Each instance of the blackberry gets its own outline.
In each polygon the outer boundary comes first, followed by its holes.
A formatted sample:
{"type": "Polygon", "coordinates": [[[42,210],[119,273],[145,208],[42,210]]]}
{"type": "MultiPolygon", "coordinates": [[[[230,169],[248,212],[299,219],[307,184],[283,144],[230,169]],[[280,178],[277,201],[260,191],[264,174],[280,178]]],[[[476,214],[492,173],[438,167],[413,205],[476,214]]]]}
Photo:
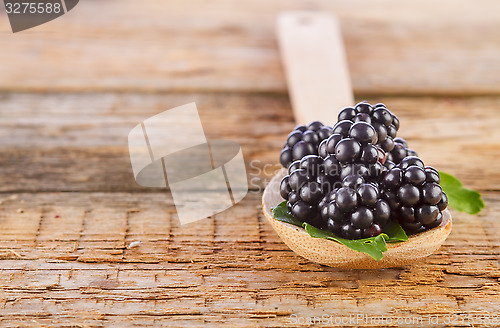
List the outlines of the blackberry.
{"type": "Polygon", "coordinates": [[[346,107],[339,112],[338,118],[339,122],[345,120],[355,122],[364,122],[372,125],[375,131],[376,131],[377,139],[374,144],[381,147],[384,151],[389,152],[395,147],[394,139],[399,128],[399,120],[394,114],[390,112],[384,104],[380,103],[373,106],[367,102],[361,102],[353,107],[346,107]]]}
{"type": "Polygon", "coordinates": [[[324,125],[320,122],[316,121],[308,125],[307,127],[303,125],[297,127],[288,135],[287,140],[280,154],[280,162],[283,167],[287,168],[294,161],[299,160],[308,155],[318,155],[318,149],[321,142],[329,137],[332,133],[332,128],[324,125]]]}
{"type": "Polygon", "coordinates": [[[325,193],[325,195],[322,200],[318,203],[318,209],[322,222],[326,222],[328,218],[328,207],[329,203],[335,200],[336,192],[339,188],[337,187],[335,188],[329,192],[325,193]]]}
{"type": "Polygon", "coordinates": [[[337,235],[347,239],[354,239],[365,238],[375,236],[381,233],[383,228],[389,220],[390,216],[390,205],[384,200],[381,197],[377,183],[367,183],[360,175],[349,175],[343,179],[342,184],[340,188],[336,188],[325,196],[321,201],[321,218],[324,222],[323,224],[328,230],[337,235]]]}
{"type": "Polygon", "coordinates": [[[394,147],[391,151],[387,153],[387,159],[391,161],[396,164],[400,164],[401,160],[408,156],[418,156],[416,152],[408,147],[408,145],[405,139],[398,137],[394,139],[394,147]]]}
{"type": "Polygon", "coordinates": [[[307,222],[317,227],[322,227],[322,222],[320,218],[320,214],[322,202],[325,196],[332,190],[335,180],[332,175],[325,173],[325,164],[332,166],[336,164],[315,155],[306,155],[299,161],[292,162],[289,166],[289,174],[282,179],[280,187],[280,194],[287,202],[288,209],[294,217],[303,222],[307,222]]]}
{"type": "Polygon", "coordinates": [[[407,156],[401,160],[401,162],[390,169],[384,174],[380,181],[383,197],[391,207],[392,218],[399,221],[399,222],[406,232],[410,234],[434,228],[440,224],[442,220],[442,211],[447,208],[448,202],[447,197],[440,185],[440,177],[438,172],[433,168],[425,165],[421,159],[415,156],[407,156]]]}
{"type": "Polygon", "coordinates": [[[316,121],[307,126],[298,126],[289,135],[280,156],[280,162],[289,172],[281,181],[280,194],[286,200],[288,209],[295,218],[321,228],[327,229],[338,236],[349,239],[357,239],[380,235],[390,219],[398,221],[408,234],[412,234],[439,226],[442,220],[442,211],[448,206],[448,200],[440,185],[440,175],[434,168],[426,166],[403,138],[396,137],[399,126],[399,119],[382,104],[372,105],[366,102],[362,102],[353,107],[347,107],[340,111],[338,121],[332,128],[316,121]]]}
{"type": "MultiPolygon", "coordinates": [[[[355,122],[348,120],[341,120],[334,125],[333,130],[333,134],[327,139],[323,141],[324,149],[320,145],[320,156],[324,156],[326,170],[330,175],[332,171],[336,171],[335,178],[339,181],[350,175],[359,175],[369,182],[374,181],[379,177],[382,172],[383,168],[382,164],[385,162],[386,154],[380,147],[376,146],[377,134],[374,127],[370,124],[364,121],[355,122]]],[[[368,115],[365,112],[360,114],[368,115]]]]}

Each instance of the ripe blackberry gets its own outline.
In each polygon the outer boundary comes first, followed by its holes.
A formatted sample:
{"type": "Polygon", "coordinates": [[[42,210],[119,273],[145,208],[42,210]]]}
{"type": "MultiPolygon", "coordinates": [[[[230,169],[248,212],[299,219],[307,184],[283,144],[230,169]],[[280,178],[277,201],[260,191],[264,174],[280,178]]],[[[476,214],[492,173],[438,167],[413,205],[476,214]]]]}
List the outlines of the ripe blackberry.
{"type": "Polygon", "coordinates": [[[288,135],[287,140],[280,154],[280,162],[283,167],[287,168],[294,161],[299,160],[308,155],[318,155],[318,148],[321,142],[329,137],[332,133],[332,128],[324,125],[320,122],[316,121],[310,124],[307,127],[303,125],[297,127],[288,135]]]}
{"type": "Polygon", "coordinates": [[[387,153],[387,159],[391,161],[396,164],[400,164],[401,160],[408,156],[418,156],[416,152],[408,147],[408,145],[405,139],[398,137],[394,139],[394,147],[391,151],[387,153]]]}
{"type": "Polygon", "coordinates": [[[321,203],[325,196],[334,188],[335,178],[325,172],[325,163],[330,163],[317,155],[307,155],[299,161],[295,161],[289,165],[289,174],[282,179],[280,187],[280,194],[287,202],[288,209],[294,217],[303,222],[307,222],[317,227],[322,227],[322,222],[320,218],[321,203]]]}
{"type": "Polygon", "coordinates": [[[375,130],[377,135],[377,140],[375,144],[387,152],[391,151],[394,147],[394,139],[399,128],[399,121],[395,114],[390,112],[384,104],[380,103],[373,106],[367,102],[361,102],[353,107],[346,107],[339,112],[338,118],[339,122],[345,120],[356,122],[363,122],[371,124],[375,130]]]}
{"type": "Polygon", "coordinates": [[[390,218],[390,206],[385,200],[381,199],[377,183],[367,183],[360,175],[349,175],[343,179],[342,184],[340,188],[336,188],[324,196],[320,203],[320,209],[321,217],[327,229],[338,236],[348,239],[354,239],[365,238],[379,235],[390,218]]]}
{"type": "Polygon", "coordinates": [[[355,122],[348,120],[343,120],[336,123],[333,128],[333,134],[327,139],[323,141],[324,149],[320,146],[320,156],[325,157],[325,170],[328,174],[333,175],[339,181],[350,175],[360,175],[367,181],[375,181],[382,172],[384,162],[386,157],[385,153],[381,148],[376,146],[377,136],[375,129],[372,125],[364,121],[355,122]]]}
{"type": "Polygon", "coordinates": [[[298,126],[289,135],[280,156],[280,162],[288,171],[288,175],[282,179],[280,189],[281,196],[286,200],[288,209],[294,217],[303,222],[307,222],[319,228],[325,228],[337,235],[349,239],[357,239],[379,235],[390,219],[398,220],[407,233],[415,233],[436,227],[442,222],[442,212],[447,206],[448,200],[440,185],[439,173],[431,167],[426,167],[413,150],[409,149],[405,139],[395,137],[399,126],[399,120],[382,104],[371,105],[363,101],[354,107],[346,107],[338,114],[339,121],[332,127],[325,126],[320,122],[314,122],[307,126],[298,126]]]}
{"type": "Polygon", "coordinates": [[[440,177],[438,172],[434,168],[424,165],[423,161],[419,158],[415,156],[408,156],[402,159],[400,163],[387,171],[383,176],[380,182],[384,199],[388,202],[391,207],[392,218],[397,219],[407,233],[415,233],[436,227],[442,222],[442,211],[447,208],[448,202],[447,197],[440,185],[440,177]]]}

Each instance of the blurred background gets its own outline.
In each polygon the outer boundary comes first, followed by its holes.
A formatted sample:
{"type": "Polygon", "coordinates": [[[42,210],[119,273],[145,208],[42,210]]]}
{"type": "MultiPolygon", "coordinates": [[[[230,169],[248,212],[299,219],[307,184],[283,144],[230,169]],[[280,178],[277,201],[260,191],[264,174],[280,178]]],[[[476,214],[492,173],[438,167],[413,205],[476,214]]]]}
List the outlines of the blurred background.
{"type": "Polygon", "coordinates": [[[422,1],[416,2],[389,0],[377,1],[230,1],[218,0],[204,1],[146,0],[141,2],[112,0],[86,0],[79,3],[78,10],[42,26],[16,34],[11,34],[4,9],[1,18],[2,45],[1,87],[7,90],[44,91],[133,91],[154,92],[197,91],[272,92],[283,93],[286,89],[276,47],[274,29],[276,13],[283,10],[324,10],[336,14],[341,21],[355,92],[359,94],[476,94],[495,93],[499,90],[497,68],[500,15],[498,2],[493,0],[469,1],[422,1]]]}
{"type": "MultiPolygon", "coordinates": [[[[443,117],[453,120],[456,113],[497,99],[477,98],[472,106],[463,97],[496,96],[500,91],[500,6],[496,0],[466,1],[425,1],[413,2],[392,0],[376,1],[179,1],[147,0],[141,1],[85,0],[69,13],[51,22],[16,34],[12,34],[4,9],[0,10],[0,102],[1,146],[8,156],[1,156],[0,165],[4,173],[17,178],[0,185],[1,190],[78,190],[89,188],[89,180],[99,189],[128,190],[138,188],[130,177],[125,138],[133,124],[163,110],[192,101],[197,101],[209,137],[229,137],[241,143],[249,161],[254,160],[277,164],[276,150],[293,124],[285,81],[275,38],[275,17],[282,10],[320,10],[333,13],[340,18],[356,100],[385,101],[397,115],[409,116],[416,121],[402,125],[401,136],[414,140],[413,148],[419,149],[421,139],[439,127],[418,121],[424,114],[431,118],[454,98],[435,103],[428,99],[433,96],[459,97],[463,101],[443,117]],[[28,153],[19,150],[32,147],[28,153]],[[420,97],[412,102],[409,97],[420,97]]],[[[424,149],[422,155],[452,171],[453,162],[443,160],[424,149]]],[[[444,134],[450,138],[467,133],[467,121],[461,121],[459,130],[451,129],[444,134]]],[[[465,142],[474,136],[468,135],[465,142]]]]}

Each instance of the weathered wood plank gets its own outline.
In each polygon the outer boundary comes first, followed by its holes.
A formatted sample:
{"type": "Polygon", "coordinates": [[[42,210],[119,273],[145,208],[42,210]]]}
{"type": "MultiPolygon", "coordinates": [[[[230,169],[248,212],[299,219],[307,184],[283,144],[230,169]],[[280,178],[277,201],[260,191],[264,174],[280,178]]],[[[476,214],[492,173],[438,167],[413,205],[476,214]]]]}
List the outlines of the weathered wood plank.
{"type": "MultiPolygon", "coordinates": [[[[0,192],[21,191],[158,191],[138,186],[134,181],[128,153],[127,138],[130,129],[146,118],[172,107],[195,100],[198,106],[208,139],[229,139],[240,143],[246,160],[250,189],[259,191],[279,168],[278,156],[287,134],[294,126],[289,100],[283,95],[232,94],[183,94],[161,95],[119,94],[3,94],[0,98],[0,192]]],[[[497,112],[500,105],[500,97],[453,98],[409,97],[378,97],[367,99],[374,102],[383,101],[398,115],[402,123],[399,135],[406,138],[427,164],[456,175],[469,186],[482,190],[500,190],[500,148],[497,141],[500,137],[500,117],[497,112]]]]}
{"type": "Polygon", "coordinates": [[[12,35],[4,11],[0,11],[0,50],[0,90],[61,91],[91,91],[95,90],[164,92],[181,91],[238,91],[287,92],[275,40],[275,22],[277,14],[284,10],[322,10],[337,14],[341,22],[354,89],[357,94],[498,94],[500,86],[498,58],[500,54],[500,18],[496,0],[466,1],[421,1],[408,4],[397,0],[370,1],[287,1],[239,1],[236,6],[231,0],[203,1],[183,1],[144,0],[139,2],[107,1],[83,1],[66,16],[32,30],[12,35]]]}
{"type": "MultiPolygon", "coordinates": [[[[500,315],[500,220],[500,170],[498,73],[500,17],[494,0],[437,2],[426,0],[411,4],[398,1],[262,1],[181,1],[146,0],[139,2],[109,1],[84,1],[68,15],[36,29],[11,35],[4,12],[0,10],[0,161],[0,319],[3,326],[43,326],[288,327],[298,326],[289,316],[309,317],[362,315],[401,318],[426,326],[428,315],[439,315],[439,326],[446,326],[445,314],[500,315]],[[274,37],[275,14],[284,9],[319,9],[337,13],[341,21],[356,94],[377,94],[368,100],[385,102],[402,119],[401,133],[428,163],[456,175],[468,185],[483,191],[487,207],[478,217],[454,212],[454,229],[438,253],[411,267],[371,271],[346,271],[317,265],[297,256],[284,245],[260,213],[260,190],[278,167],[277,155],[287,134],[294,124],[274,37]],[[242,144],[252,190],[242,202],[225,212],[191,225],[179,226],[169,193],[136,185],[131,173],[126,138],[131,128],[152,114],[196,100],[208,136],[212,139],[230,139],[242,144]],[[461,95],[456,97],[408,97],[408,95],[461,95]],[[484,95],[466,99],[463,95],[484,95]]],[[[475,321],[474,327],[488,327],[496,324],[475,321]]],[[[372,326],[377,324],[363,323],[350,326],[372,326]]]]}
{"type": "Polygon", "coordinates": [[[0,274],[0,315],[6,323],[19,323],[25,320],[41,323],[53,320],[63,325],[79,324],[83,321],[91,327],[131,320],[142,326],[155,323],[166,326],[198,326],[200,322],[209,327],[218,327],[223,323],[238,327],[260,326],[273,327],[293,327],[290,315],[320,317],[324,314],[334,317],[363,314],[371,317],[386,316],[424,320],[430,315],[439,315],[442,327],[445,314],[498,314],[500,303],[498,298],[500,271],[498,251],[500,231],[496,218],[500,210],[498,193],[486,193],[486,210],[478,217],[454,212],[454,229],[445,244],[437,253],[414,266],[398,269],[353,271],[330,268],[308,262],[287,249],[260,213],[259,195],[250,195],[239,205],[219,215],[187,226],[179,226],[172,216],[173,205],[160,193],[77,193],[18,194],[2,203],[2,231],[16,231],[19,222],[40,227],[38,234],[32,234],[28,244],[16,244],[14,235],[0,234],[1,269],[0,274]],[[96,256],[90,262],[86,256],[96,246],[84,242],[90,238],[100,242],[99,250],[114,249],[121,252],[110,257],[96,256]],[[74,231],[82,231],[76,239],[78,246],[69,251],[66,244],[75,241],[74,231]],[[136,247],[126,248],[130,240],[143,241],[136,247]],[[124,224],[114,225],[111,217],[120,221],[127,217],[124,224]],[[63,225],[70,233],[64,235],[57,232],[63,225]],[[120,241],[121,245],[109,245],[113,241],[120,241]],[[100,230],[91,229],[99,226],[108,227],[100,230]],[[52,240],[52,248],[45,247],[52,240]]]}

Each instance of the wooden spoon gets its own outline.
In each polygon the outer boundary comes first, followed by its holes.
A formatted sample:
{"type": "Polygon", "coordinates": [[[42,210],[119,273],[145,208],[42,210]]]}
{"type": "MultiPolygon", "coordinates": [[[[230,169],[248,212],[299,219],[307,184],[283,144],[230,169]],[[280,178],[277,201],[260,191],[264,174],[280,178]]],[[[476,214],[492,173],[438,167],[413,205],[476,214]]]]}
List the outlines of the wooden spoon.
{"type": "MultiPolygon", "coordinates": [[[[339,24],[332,15],[324,13],[302,12],[288,12],[280,15],[278,19],[278,38],[295,118],[298,124],[307,124],[316,120],[332,126],[337,120],[338,110],[346,106],[352,106],[354,102],[352,91],[339,24]]],[[[262,202],[264,214],[280,237],[290,249],[311,261],[330,266],[354,269],[371,269],[403,266],[430,255],[440,247],[451,231],[452,219],[449,210],[443,211],[443,221],[438,227],[409,237],[406,242],[387,244],[388,249],[382,260],[376,261],[367,254],[354,251],[345,246],[333,241],[320,238],[313,238],[302,228],[273,219],[272,208],[283,202],[279,190],[280,181],[287,173],[283,168],[270,182],[264,191],[262,202]]]]}

